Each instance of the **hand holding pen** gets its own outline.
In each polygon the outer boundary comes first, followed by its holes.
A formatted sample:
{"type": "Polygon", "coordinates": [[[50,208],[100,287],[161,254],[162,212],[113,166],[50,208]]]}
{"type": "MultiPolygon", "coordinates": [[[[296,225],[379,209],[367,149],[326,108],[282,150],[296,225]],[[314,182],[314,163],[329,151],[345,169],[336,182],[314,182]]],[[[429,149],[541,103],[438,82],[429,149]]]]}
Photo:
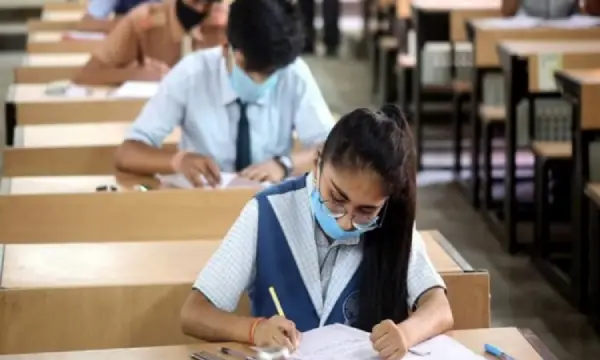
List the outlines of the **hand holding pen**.
{"type": "Polygon", "coordinates": [[[254,330],[253,341],[256,346],[263,347],[286,347],[292,352],[298,347],[300,335],[294,323],[286,318],[276,293],[272,286],[269,290],[278,314],[268,319],[263,320],[256,324],[256,326],[254,330]]]}

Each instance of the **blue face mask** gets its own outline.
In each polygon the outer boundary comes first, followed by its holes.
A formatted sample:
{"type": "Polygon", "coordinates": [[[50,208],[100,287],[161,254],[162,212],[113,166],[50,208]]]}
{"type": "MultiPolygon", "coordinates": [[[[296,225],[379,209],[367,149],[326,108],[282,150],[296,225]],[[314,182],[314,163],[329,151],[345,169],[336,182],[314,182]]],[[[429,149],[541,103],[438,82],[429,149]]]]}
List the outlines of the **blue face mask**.
{"type": "Polygon", "coordinates": [[[322,203],[320,192],[316,188],[312,191],[310,199],[311,209],[316,220],[323,231],[327,236],[334,240],[345,240],[357,237],[367,231],[371,230],[371,228],[363,229],[357,229],[350,231],[345,230],[338,224],[336,219],[326,205],[322,203]]]}
{"type": "Polygon", "coordinates": [[[254,103],[262,97],[275,86],[278,80],[278,73],[273,74],[265,81],[261,84],[258,84],[253,80],[241,69],[234,62],[230,78],[230,82],[233,89],[242,101],[248,103],[254,103]]]}

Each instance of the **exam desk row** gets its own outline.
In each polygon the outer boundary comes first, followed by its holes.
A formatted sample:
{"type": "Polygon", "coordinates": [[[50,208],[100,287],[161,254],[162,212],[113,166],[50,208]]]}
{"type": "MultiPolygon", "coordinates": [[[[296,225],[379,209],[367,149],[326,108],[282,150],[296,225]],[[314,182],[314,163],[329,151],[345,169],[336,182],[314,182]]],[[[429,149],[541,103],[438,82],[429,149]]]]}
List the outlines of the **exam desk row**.
{"type": "MultiPolygon", "coordinates": [[[[0,328],[5,330],[0,337],[0,353],[21,353],[167,345],[189,343],[190,339],[182,335],[179,325],[179,312],[197,274],[220,244],[220,240],[198,240],[173,238],[159,238],[155,236],[144,242],[117,242],[58,244],[22,244],[6,245],[0,295],[0,328]]],[[[490,324],[490,293],[489,274],[485,271],[473,270],[438,231],[420,231],[433,264],[447,285],[449,299],[455,320],[455,329],[487,328],[490,324]]],[[[244,295],[236,311],[241,314],[249,314],[248,298],[244,295]]],[[[87,228],[92,232],[106,224],[98,220],[96,227],[87,228]]],[[[120,241],[120,238],[108,238],[103,241],[120,241]]]]}
{"type": "MultiPolygon", "coordinates": [[[[214,354],[228,360],[232,360],[236,357],[220,355],[219,348],[225,347],[243,352],[249,355],[253,354],[248,347],[240,344],[230,343],[199,343],[185,345],[150,347],[131,349],[120,348],[103,350],[72,352],[62,352],[20,355],[10,355],[0,356],[0,360],[67,360],[71,359],[86,360],[103,360],[109,358],[115,360],[161,360],[165,359],[176,360],[188,360],[193,352],[204,351],[214,354]]],[[[556,360],[556,358],[540,340],[529,330],[513,328],[493,328],[489,329],[457,330],[449,332],[448,335],[475,353],[484,356],[485,360],[495,358],[484,354],[484,344],[492,344],[516,359],[525,360],[556,360]]]]}

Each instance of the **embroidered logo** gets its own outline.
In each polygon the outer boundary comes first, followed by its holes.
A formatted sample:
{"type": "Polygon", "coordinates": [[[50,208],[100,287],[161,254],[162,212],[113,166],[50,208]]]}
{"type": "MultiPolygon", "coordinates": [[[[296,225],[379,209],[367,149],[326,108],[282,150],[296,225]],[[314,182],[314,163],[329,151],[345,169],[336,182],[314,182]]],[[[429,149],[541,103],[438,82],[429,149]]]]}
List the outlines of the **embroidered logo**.
{"type": "Polygon", "coordinates": [[[350,326],[356,323],[358,319],[359,303],[359,291],[352,291],[344,301],[342,308],[344,319],[344,324],[350,326]]]}

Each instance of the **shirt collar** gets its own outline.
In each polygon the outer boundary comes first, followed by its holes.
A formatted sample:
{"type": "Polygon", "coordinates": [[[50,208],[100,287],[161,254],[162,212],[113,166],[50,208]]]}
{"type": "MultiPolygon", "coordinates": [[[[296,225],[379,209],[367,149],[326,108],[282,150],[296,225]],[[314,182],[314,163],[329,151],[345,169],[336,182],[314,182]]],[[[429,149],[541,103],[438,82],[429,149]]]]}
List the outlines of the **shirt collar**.
{"type": "MultiPolygon", "coordinates": [[[[238,96],[232,87],[230,79],[230,74],[227,68],[225,59],[221,58],[219,69],[220,74],[221,88],[221,104],[225,106],[235,102],[238,96]]],[[[256,104],[261,105],[268,105],[270,95],[268,94],[256,101],[256,104]]]]}

